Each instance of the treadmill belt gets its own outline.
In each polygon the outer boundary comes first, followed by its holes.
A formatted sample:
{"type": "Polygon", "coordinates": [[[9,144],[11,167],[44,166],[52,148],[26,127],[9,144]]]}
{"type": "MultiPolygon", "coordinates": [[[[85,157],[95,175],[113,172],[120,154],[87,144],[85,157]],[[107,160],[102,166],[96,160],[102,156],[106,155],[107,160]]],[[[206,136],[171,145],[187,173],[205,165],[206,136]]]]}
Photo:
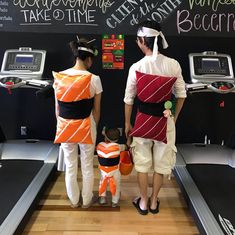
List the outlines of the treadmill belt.
{"type": "Polygon", "coordinates": [[[203,164],[187,164],[186,168],[190,174],[195,183],[203,197],[218,223],[226,234],[234,234],[235,230],[235,169],[227,165],[203,164]]]}
{"type": "Polygon", "coordinates": [[[0,160],[0,225],[1,225],[24,192],[30,184],[33,179],[39,171],[44,164],[44,161],[24,160],[0,160]]]}

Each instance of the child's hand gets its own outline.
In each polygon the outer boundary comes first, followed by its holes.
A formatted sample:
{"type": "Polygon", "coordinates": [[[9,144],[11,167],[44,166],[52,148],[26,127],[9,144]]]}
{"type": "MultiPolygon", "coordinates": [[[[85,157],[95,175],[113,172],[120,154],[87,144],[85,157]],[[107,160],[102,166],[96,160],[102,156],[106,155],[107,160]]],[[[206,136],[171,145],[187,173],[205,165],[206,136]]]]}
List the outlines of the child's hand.
{"type": "Polygon", "coordinates": [[[127,148],[129,148],[132,142],[132,137],[129,136],[127,139],[126,145],[129,147],[127,148]]]}
{"type": "Polygon", "coordinates": [[[164,117],[168,118],[168,117],[172,116],[172,114],[170,109],[167,109],[163,111],[164,117]]]}
{"type": "Polygon", "coordinates": [[[133,128],[131,124],[130,123],[126,123],[125,126],[125,133],[127,140],[129,138],[129,134],[132,128],[133,128]]]}

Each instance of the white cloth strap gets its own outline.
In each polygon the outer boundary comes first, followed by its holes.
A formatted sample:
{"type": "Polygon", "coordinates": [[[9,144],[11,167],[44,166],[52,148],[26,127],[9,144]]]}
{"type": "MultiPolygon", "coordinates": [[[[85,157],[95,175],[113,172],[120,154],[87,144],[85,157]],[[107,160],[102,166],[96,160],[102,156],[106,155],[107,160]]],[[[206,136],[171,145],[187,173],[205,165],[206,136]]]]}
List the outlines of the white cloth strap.
{"type": "Polygon", "coordinates": [[[85,51],[89,52],[93,54],[95,54],[93,50],[91,49],[89,49],[85,47],[77,47],[77,50],[85,51]]]}
{"type": "Polygon", "coordinates": [[[153,51],[153,56],[156,57],[157,57],[158,51],[158,44],[157,46],[158,36],[160,35],[162,39],[162,45],[165,50],[168,46],[168,44],[163,33],[161,31],[157,31],[157,30],[145,27],[142,27],[139,31],[138,29],[137,36],[142,37],[155,37],[153,51]]]}

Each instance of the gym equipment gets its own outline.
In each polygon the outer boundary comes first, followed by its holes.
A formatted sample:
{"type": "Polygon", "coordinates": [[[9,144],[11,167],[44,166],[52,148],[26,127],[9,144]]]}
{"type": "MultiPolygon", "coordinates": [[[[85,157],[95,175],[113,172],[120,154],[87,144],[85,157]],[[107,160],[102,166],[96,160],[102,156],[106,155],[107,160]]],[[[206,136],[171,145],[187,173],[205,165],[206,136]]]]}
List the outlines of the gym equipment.
{"type": "MultiPolygon", "coordinates": [[[[205,142],[201,143],[177,144],[178,151],[176,165],[174,171],[175,176],[181,187],[187,202],[197,224],[201,234],[215,235],[216,234],[234,234],[235,230],[235,201],[234,197],[235,179],[235,150],[226,146],[222,140],[220,144],[212,144],[206,135],[204,141],[205,142]]],[[[191,84],[185,84],[189,95],[198,92],[208,92],[208,96],[213,92],[224,94],[235,92],[234,85],[234,77],[231,59],[229,55],[212,52],[204,52],[202,53],[195,53],[189,54],[191,84]]],[[[199,118],[203,118],[202,114],[199,118]]]]}
{"type": "MultiPolygon", "coordinates": [[[[51,141],[36,139],[5,139],[0,145],[0,185],[1,189],[0,200],[0,234],[8,235],[20,233],[26,223],[27,219],[38,201],[43,189],[48,181],[55,171],[59,151],[59,147],[51,141]]],[[[42,50],[34,50],[26,47],[17,49],[6,50],[1,68],[0,79],[0,87],[6,88],[11,95],[12,89],[20,88],[35,88],[38,94],[43,90],[51,88],[51,80],[43,80],[42,76],[45,62],[45,58],[46,52],[42,50]]],[[[22,128],[22,132],[27,131],[22,128]]],[[[20,104],[20,107],[25,104],[20,104]]]]}
{"type": "Polygon", "coordinates": [[[33,50],[32,48],[28,47],[21,47],[18,49],[10,49],[5,51],[1,68],[1,75],[4,76],[13,75],[26,80],[37,79],[41,81],[44,68],[46,55],[46,51],[42,50],[33,50]]]}

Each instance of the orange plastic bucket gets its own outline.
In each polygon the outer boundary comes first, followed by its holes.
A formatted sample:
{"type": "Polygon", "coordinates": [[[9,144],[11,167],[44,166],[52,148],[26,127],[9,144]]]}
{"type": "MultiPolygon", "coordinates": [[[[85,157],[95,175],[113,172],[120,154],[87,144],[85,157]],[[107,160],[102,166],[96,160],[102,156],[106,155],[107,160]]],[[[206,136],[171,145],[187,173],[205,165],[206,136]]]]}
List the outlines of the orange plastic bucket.
{"type": "Polygon", "coordinates": [[[121,151],[120,154],[120,163],[119,168],[121,175],[128,175],[132,172],[133,166],[133,162],[131,152],[128,150],[124,150],[126,151],[121,151]]]}

